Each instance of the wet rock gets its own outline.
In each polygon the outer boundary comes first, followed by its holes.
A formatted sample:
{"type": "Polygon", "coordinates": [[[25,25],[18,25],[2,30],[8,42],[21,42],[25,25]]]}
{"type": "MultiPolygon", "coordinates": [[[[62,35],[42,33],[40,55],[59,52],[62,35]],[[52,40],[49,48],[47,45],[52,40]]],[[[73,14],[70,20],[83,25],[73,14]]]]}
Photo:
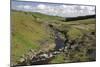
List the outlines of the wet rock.
{"type": "Polygon", "coordinates": [[[45,58],[49,58],[48,54],[44,54],[40,55],[41,57],[45,58]]]}
{"type": "Polygon", "coordinates": [[[53,55],[56,55],[60,53],[59,51],[55,51],[54,50],[53,55]]]}
{"type": "Polygon", "coordinates": [[[22,63],[25,61],[25,58],[19,58],[21,59],[17,62],[22,63]]]}

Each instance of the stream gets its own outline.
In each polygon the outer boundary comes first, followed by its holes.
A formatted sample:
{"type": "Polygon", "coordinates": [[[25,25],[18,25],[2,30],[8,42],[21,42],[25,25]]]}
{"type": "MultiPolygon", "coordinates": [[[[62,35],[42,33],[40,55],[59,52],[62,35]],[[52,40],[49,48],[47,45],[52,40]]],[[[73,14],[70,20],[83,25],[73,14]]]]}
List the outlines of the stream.
{"type": "Polygon", "coordinates": [[[60,33],[57,31],[55,31],[55,45],[56,43],[55,50],[57,50],[62,49],[64,46],[64,39],[61,38],[61,33],[60,33]]]}

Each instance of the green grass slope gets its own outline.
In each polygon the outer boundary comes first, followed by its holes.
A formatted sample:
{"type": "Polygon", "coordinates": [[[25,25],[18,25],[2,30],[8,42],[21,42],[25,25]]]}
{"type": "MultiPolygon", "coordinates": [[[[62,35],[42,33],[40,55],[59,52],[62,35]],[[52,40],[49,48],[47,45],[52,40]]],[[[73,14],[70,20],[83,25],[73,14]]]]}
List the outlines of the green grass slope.
{"type": "MultiPolygon", "coordinates": [[[[51,37],[48,35],[49,33],[47,30],[46,32],[47,28],[46,29],[44,24],[42,24],[38,23],[33,16],[34,15],[29,12],[12,11],[11,14],[11,18],[12,18],[11,22],[12,32],[12,47],[11,45],[12,49],[11,52],[12,50],[12,59],[13,57],[12,61],[15,62],[21,57],[19,56],[21,56],[26,53],[28,53],[26,52],[30,49],[36,49],[34,50],[39,51],[43,45],[41,46],[40,44],[46,40],[48,40],[51,44],[53,40],[49,38],[51,37]]],[[[43,17],[39,14],[34,14],[35,15],[38,17],[38,15],[41,17],[43,17]]],[[[48,47],[47,47],[48,49],[50,48],[48,47]]]]}

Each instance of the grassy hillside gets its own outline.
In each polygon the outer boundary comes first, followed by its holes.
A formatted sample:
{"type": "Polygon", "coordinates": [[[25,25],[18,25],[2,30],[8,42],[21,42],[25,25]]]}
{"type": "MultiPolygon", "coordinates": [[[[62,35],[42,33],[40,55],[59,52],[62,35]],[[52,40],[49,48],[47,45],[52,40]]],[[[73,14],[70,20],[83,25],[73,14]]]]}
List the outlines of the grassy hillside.
{"type": "MultiPolygon", "coordinates": [[[[47,35],[51,33],[45,30],[48,28],[43,24],[38,23],[32,15],[34,15],[30,13],[25,14],[27,13],[23,12],[12,11],[11,14],[11,18],[12,18],[11,22],[12,28],[12,58],[14,59],[12,59],[15,63],[19,58],[19,57],[26,53],[28,53],[26,52],[30,49],[36,49],[36,51],[40,51],[38,50],[42,49],[46,47],[47,49],[48,47],[48,51],[50,47],[47,46],[49,45],[45,45],[45,47],[43,47],[43,44],[42,43],[46,41],[49,41],[46,43],[50,42],[51,45],[48,46],[51,46],[53,41],[54,40],[50,39],[50,35],[47,35]],[[42,45],[40,45],[41,43],[42,45]]],[[[35,15],[39,16],[38,15],[42,16],[39,14],[34,14],[35,15]]]]}
{"type": "MultiPolygon", "coordinates": [[[[65,18],[55,16],[51,16],[38,13],[27,12],[17,11],[12,10],[11,15],[11,21],[12,33],[11,31],[12,37],[12,43],[11,48],[12,48],[11,52],[12,63],[17,63],[17,62],[20,58],[22,56],[27,53],[31,49],[36,50],[34,51],[39,52],[41,50],[46,52],[47,51],[52,50],[54,49],[56,44],[55,43],[55,36],[54,31],[52,31],[48,25],[53,25],[53,28],[59,31],[61,37],[65,39],[66,40],[67,38],[70,43],[70,45],[73,41],[75,46],[78,43],[82,42],[80,46],[79,43],[77,48],[69,50],[67,57],[65,53],[63,53],[59,55],[50,62],[51,63],[61,63],[66,61],[66,62],[70,61],[68,62],[80,61],[89,61],[90,57],[91,59],[90,55],[87,54],[89,49],[95,51],[96,47],[95,49],[95,18],[81,20],[64,22],[65,21],[61,21],[65,19],[65,18]]],[[[73,47],[73,46],[74,45],[70,46],[73,47]]],[[[93,59],[94,61],[94,58],[93,59]]]]}

